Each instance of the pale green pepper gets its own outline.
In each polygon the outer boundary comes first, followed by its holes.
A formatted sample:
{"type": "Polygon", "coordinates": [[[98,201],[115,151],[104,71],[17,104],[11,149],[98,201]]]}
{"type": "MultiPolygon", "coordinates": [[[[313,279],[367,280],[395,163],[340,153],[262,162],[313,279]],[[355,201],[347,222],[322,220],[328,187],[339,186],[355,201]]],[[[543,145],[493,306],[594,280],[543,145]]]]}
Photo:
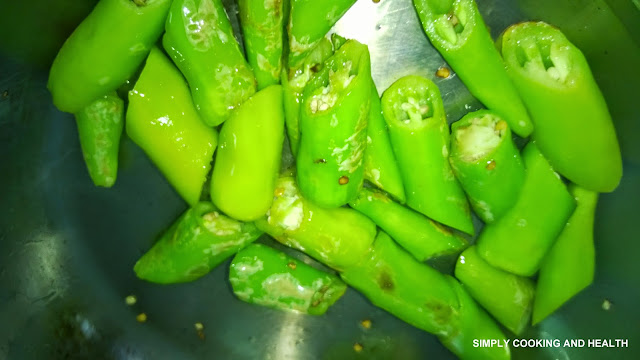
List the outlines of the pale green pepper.
{"type": "Polygon", "coordinates": [[[223,125],[219,137],[219,145],[211,180],[211,200],[222,211],[233,218],[244,221],[251,221],[264,216],[273,202],[275,184],[280,166],[284,136],[284,118],[281,86],[273,85],[260,91],[239,107],[223,125]]]}
{"type": "Polygon", "coordinates": [[[144,68],[133,90],[129,92],[129,102],[126,118],[126,133],[137,145],[141,147],[186,202],[193,206],[199,201],[203,185],[206,179],[217,143],[217,132],[202,122],[193,104],[187,83],[178,70],[159,48],[154,48],[149,55],[144,68]]]}

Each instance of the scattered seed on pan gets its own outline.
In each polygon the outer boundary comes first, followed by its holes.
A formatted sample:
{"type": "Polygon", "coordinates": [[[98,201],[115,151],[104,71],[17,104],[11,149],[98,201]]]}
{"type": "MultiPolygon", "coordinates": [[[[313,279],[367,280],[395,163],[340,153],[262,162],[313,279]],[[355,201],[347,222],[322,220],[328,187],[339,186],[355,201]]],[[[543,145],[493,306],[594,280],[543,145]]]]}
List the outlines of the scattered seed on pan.
{"type": "Polygon", "coordinates": [[[147,321],[147,317],[146,313],[141,313],[136,316],[136,320],[141,323],[143,323],[147,321]]]}
{"type": "Polygon", "coordinates": [[[132,306],[136,304],[137,300],[136,296],[132,295],[130,295],[125,298],[125,302],[128,306],[132,306]]]}
{"type": "Polygon", "coordinates": [[[371,320],[367,319],[365,319],[360,322],[361,326],[365,329],[370,329],[372,325],[372,324],[371,320]]]}

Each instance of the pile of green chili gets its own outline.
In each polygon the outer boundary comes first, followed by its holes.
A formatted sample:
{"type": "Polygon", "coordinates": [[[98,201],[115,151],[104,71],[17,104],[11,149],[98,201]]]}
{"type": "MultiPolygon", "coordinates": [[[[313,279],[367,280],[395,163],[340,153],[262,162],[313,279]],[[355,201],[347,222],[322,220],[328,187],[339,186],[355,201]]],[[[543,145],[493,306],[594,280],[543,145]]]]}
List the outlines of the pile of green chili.
{"type": "Polygon", "coordinates": [[[506,339],[498,322],[517,335],[531,323],[537,324],[592,282],[594,273],[593,225],[598,193],[614,191],[623,173],[617,137],[607,107],[583,54],[556,27],[540,22],[524,22],[509,27],[494,43],[473,0],[413,0],[428,39],[486,110],[468,113],[449,128],[439,88],[430,80],[419,76],[402,76],[379,96],[372,74],[368,45],[327,33],[356,0],[238,0],[243,46],[239,45],[221,0],[101,0],[63,45],[52,65],[48,85],[58,109],[75,115],[86,167],[95,186],[111,187],[116,181],[120,137],[123,130],[147,155],[189,206],[133,268],[139,279],[162,284],[194,281],[232,256],[228,281],[238,299],[255,304],[313,315],[323,314],[351,285],[374,304],[414,326],[436,335],[446,347],[462,359],[510,359],[509,347],[473,347],[471,339],[506,339]],[[305,253],[334,271],[330,273],[255,241],[263,235],[305,253]],[[424,262],[447,256],[457,257],[454,274],[444,274],[424,262]],[[295,166],[282,169],[283,152],[295,157],[295,166]],[[472,221],[473,213],[485,224],[480,230],[472,221]]]}

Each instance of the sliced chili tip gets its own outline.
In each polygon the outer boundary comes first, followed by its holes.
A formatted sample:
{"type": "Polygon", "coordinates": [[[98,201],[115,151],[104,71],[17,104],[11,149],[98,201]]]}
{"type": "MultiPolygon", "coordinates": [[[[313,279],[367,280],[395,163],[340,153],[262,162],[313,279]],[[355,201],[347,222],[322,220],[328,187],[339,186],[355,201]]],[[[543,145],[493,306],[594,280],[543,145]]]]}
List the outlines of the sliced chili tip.
{"type": "Polygon", "coordinates": [[[344,185],[348,184],[349,180],[350,179],[346,176],[343,176],[339,178],[339,183],[340,185],[344,185]]]}

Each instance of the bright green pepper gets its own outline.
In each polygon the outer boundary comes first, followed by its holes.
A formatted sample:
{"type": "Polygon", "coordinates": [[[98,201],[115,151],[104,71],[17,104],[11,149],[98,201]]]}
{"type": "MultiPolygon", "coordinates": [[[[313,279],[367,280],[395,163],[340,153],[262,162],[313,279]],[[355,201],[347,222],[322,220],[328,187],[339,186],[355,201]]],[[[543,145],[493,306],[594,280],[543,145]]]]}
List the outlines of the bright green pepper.
{"type": "Polygon", "coordinates": [[[509,359],[509,348],[474,348],[472,339],[497,339],[501,341],[505,337],[493,320],[480,308],[473,301],[456,280],[435,270],[428,266],[417,261],[397,246],[385,232],[380,232],[368,256],[358,265],[344,271],[341,276],[346,283],[361,292],[374,304],[413,326],[439,336],[443,344],[462,359],[509,359]]]}
{"type": "Polygon", "coordinates": [[[333,26],[355,2],[355,0],[328,0],[323,1],[311,0],[290,0],[290,14],[288,26],[289,42],[290,50],[288,60],[288,64],[290,68],[297,68],[307,55],[311,51],[316,47],[321,40],[333,26]]]}
{"type": "Polygon", "coordinates": [[[312,78],[304,90],[300,116],[300,145],[297,157],[297,178],[301,193],[312,202],[325,207],[336,207],[341,206],[354,199],[362,186],[364,175],[364,153],[367,143],[367,122],[370,110],[371,86],[373,82],[371,78],[369,53],[367,47],[353,40],[349,40],[331,57],[325,63],[323,69],[312,78]]]}
{"type": "Polygon", "coordinates": [[[74,31],[61,48],[52,65],[47,85],[53,96],[53,103],[59,110],[76,114],[99,97],[114,91],[130,77],[134,74],[164,30],[163,26],[171,1],[167,0],[102,0],[74,31]]]}
{"type": "Polygon", "coordinates": [[[582,290],[593,282],[595,263],[595,253],[593,237],[594,221],[598,197],[598,193],[584,189],[573,184],[569,186],[570,193],[575,197],[577,204],[576,210],[569,219],[564,229],[542,263],[538,277],[537,292],[534,305],[532,322],[534,325],[541,321],[582,290]]]}
{"type": "Polygon", "coordinates": [[[278,309],[314,315],[321,315],[343,295],[347,287],[337,276],[316,269],[281,252],[262,244],[252,244],[238,252],[230,264],[229,278],[234,293],[239,299],[247,302],[278,309]]]}
{"type": "Polygon", "coordinates": [[[266,214],[271,205],[280,166],[284,136],[284,117],[282,101],[282,88],[278,85],[273,85],[259,92],[239,107],[223,125],[219,137],[219,145],[211,180],[211,200],[222,211],[233,218],[244,221],[256,220],[266,214]]]}
{"type": "Polygon", "coordinates": [[[270,85],[278,84],[283,66],[282,57],[283,53],[284,13],[283,0],[238,0],[238,7],[248,61],[252,68],[256,78],[258,89],[264,88],[270,85]]]}
{"type": "Polygon", "coordinates": [[[534,284],[530,279],[506,272],[489,265],[478,254],[474,245],[463,252],[459,258],[455,268],[455,276],[464,286],[472,297],[508,329],[518,335],[525,329],[529,322],[531,315],[535,290],[534,284]]]}
{"type": "Polygon", "coordinates": [[[129,94],[129,104],[126,117],[126,134],[139,146],[143,149],[181,196],[192,206],[198,202],[217,143],[217,130],[208,127],[201,121],[191,99],[188,86],[180,73],[159,48],[153,48],[144,68],[134,88],[129,94]]]}
{"type": "Polygon", "coordinates": [[[116,181],[118,166],[118,158],[120,139],[124,125],[124,101],[113,92],[96,100],[75,115],[83,156],[90,176],[95,186],[111,187],[116,181]]]}
{"type": "Polygon", "coordinates": [[[496,112],[508,122],[513,132],[523,137],[530,135],[533,130],[533,126],[523,103],[505,70],[503,62],[496,48],[474,0],[413,0],[424,29],[430,41],[456,73],[472,94],[488,108],[496,112]]]}
{"type": "Polygon", "coordinates": [[[221,0],[175,0],[172,4],[166,24],[166,32],[162,39],[164,48],[186,78],[190,86],[194,103],[203,121],[210,126],[216,126],[225,121],[233,110],[256,92],[256,83],[253,73],[246,61],[237,41],[221,0]]]}
{"type": "Polygon", "coordinates": [[[302,101],[303,91],[310,79],[323,67],[324,61],[330,57],[333,53],[333,47],[331,42],[328,38],[323,38],[316,47],[309,54],[298,68],[287,71],[283,71],[281,75],[281,82],[283,86],[284,92],[285,121],[291,150],[293,155],[297,155],[299,144],[300,133],[299,126],[300,106],[302,101]]]}
{"type": "Polygon", "coordinates": [[[365,216],[352,209],[342,207],[329,209],[320,207],[302,197],[293,177],[285,176],[279,178],[276,185],[275,198],[266,218],[261,219],[256,221],[256,226],[283,244],[304,252],[328,266],[337,270],[343,270],[358,263],[362,257],[366,255],[376,235],[376,225],[365,216]]]}
{"type": "Polygon", "coordinates": [[[506,122],[493,112],[486,110],[481,110],[466,115],[460,120],[452,124],[452,139],[450,161],[454,173],[464,189],[475,212],[485,223],[490,223],[501,217],[515,203],[524,182],[525,172],[520,154],[512,139],[510,129],[506,122]]]}
{"type": "Polygon", "coordinates": [[[339,275],[346,283],[365,295],[374,305],[387,311],[406,322],[421,329],[437,335],[445,335],[454,333],[456,329],[458,302],[457,296],[447,280],[447,276],[428,266],[417,261],[409,254],[396,245],[390,237],[384,232],[379,232],[369,253],[360,263],[345,270],[339,275]]]}
{"type": "Polygon", "coordinates": [[[462,360],[510,359],[511,355],[510,350],[510,346],[505,342],[507,338],[495,322],[473,299],[460,283],[451,277],[446,277],[457,294],[459,306],[458,312],[460,320],[459,320],[457,332],[448,336],[440,336],[439,339],[445,347],[446,347],[462,360]],[[496,345],[487,347],[475,346],[475,340],[497,340],[501,346],[496,345]]]}
{"type": "Polygon", "coordinates": [[[450,230],[418,213],[395,202],[379,191],[365,188],[361,190],[358,197],[348,205],[361,212],[371,219],[383,230],[418,260],[422,261],[439,256],[459,253],[468,245],[466,240],[454,234],[450,230]]]}
{"type": "Polygon", "coordinates": [[[488,263],[503,270],[522,276],[532,276],[539,268],[542,260],[557,238],[575,208],[576,203],[557,173],[555,173],[534,142],[530,142],[523,150],[522,155],[526,171],[524,183],[516,203],[503,216],[484,228],[478,239],[477,252],[488,263]]]}
{"type": "Polygon", "coordinates": [[[468,203],[462,188],[456,179],[449,163],[449,146],[450,137],[439,90],[433,82],[425,78],[417,76],[405,76],[394,83],[384,93],[382,99],[383,114],[388,126],[393,149],[398,163],[404,184],[407,201],[407,205],[434,220],[469,234],[474,234],[468,203]]]}
{"type": "Polygon", "coordinates": [[[507,66],[507,70],[514,82],[532,116],[535,126],[534,137],[541,151],[558,172],[573,182],[592,191],[603,192],[613,191],[619,183],[622,175],[622,163],[620,151],[613,124],[604,99],[594,79],[584,56],[556,27],[540,22],[527,22],[515,25],[507,29],[498,42],[507,66]]]}
{"type": "Polygon", "coordinates": [[[386,124],[382,112],[381,102],[376,87],[372,84],[370,110],[367,131],[367,145],[364,155],[364,179],[370,182],[379,188],[385,191],[403,204],[406,200],[401,175],[393,151],[386,124]]]}
{"type": "Polygon", "coordinates": [[[141,279],[156,283],[166,284],[192,281],[205,275],[226,259],[261,236],[260,232],[253,223],[243,223],[227,217],[218,212],[211,203],[202,202],[189,209],[175,221],[173,225],[165,232],[149,251],[142,256],[136,263],[134,267],[137,276],[141,279]]]}

